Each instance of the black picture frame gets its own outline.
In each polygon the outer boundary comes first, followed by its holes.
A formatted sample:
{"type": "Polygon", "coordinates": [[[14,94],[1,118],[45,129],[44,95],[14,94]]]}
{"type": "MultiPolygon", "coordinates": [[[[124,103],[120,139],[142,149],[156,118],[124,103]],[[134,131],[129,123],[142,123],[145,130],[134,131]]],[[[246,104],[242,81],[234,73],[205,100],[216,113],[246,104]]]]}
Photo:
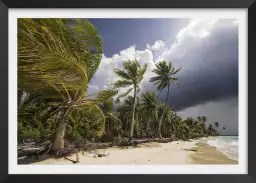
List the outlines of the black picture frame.
{"type": "MultiPolygon", "coordinates": [[[[0,75],[1,73],[0,81],[1,85],[0,94],[0,103],[1,107],[0,114],[1,118],[0,133],[0,182],[19,182],[34,183],[35,181],[39,183],[52,182],[102,182],[113,182],[113,181],[125,183],[136,182],[142,182],[144,181],[149,183],[154,182],[184,182],[211,183],[215,182],[222,183],[232,182],[233,183],[251,183],[256,181],[256,148],[254,148],[254,141],[256,133],[255,123],[252,115],[254,111],[252,107],[256,99],[251,97],[256,93],[256,87],[250,87],[251,98],[248,102],[251,106],[251,116],[248,112],[248,174],[244,175],[114,175],[58,175],[14,175],[8,174],[8,91],[8,69],[12,69],[10,64],[8,68],[8,10],[10,8],[244,8],[248,10],[248,61],[251,60],[249,68],[249,61],[248,64],[248,69],[251,69],[250,76],[248,72],[248,85],[250,80],[251,86],[254,84],[253,75],[255,76],[255,71],[251,72],[256,68],[256,55],[254,49],[256,49],[256,22],[253,15],[256,9],[256,5],[255,0],[174,0],[170,1],[166,0],[151,1],[141,0],[131,0],[127,1],[113,0],[103,1],[105,0],[95,0],[91,1],[75,0],[70,1],[66,0],[46,0],[42,1],[30,0],[0,0],[0,7],[0,75]]],[[[248,95],[249,93],[249,86],[248,88],[248,95]]],[[[246,123],[247,121],[241,121],[246,123]]]]}

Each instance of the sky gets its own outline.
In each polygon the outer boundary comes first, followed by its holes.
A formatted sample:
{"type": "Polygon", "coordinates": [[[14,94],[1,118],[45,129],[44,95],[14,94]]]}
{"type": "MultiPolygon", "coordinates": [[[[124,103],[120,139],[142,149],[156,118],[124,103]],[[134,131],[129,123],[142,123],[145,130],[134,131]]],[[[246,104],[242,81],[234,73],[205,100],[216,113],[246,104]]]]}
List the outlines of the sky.
{"type": "MultiPolygon", "coordinates": [[[[113,72],[113,68],[122,68],[123,61],[137,59],[141,65],[147,64],[147,70],[140,85],[140,94],[147,91],[155,91],[159,94],[159,99],[164,101],[168,89],[158,93],[153,83],[149,83],[149,79],[154,76],[153,70],[158,62],[164,60],[172,63],[175,68],[181,68],[180,72],[177,74],[179,85],[171,85],[168,104],[172,109],[183,117],[195,117],[203,115],[207,117],[207,123],[219,122],[221,127],[225,126],[226,130],[221,134],[226,135],[238,135],[238,27],[236,19],[89,19],[91,23],[95,25],[99,32],[104,42],[103,54],[101,63],[89,86],[89,93],[93,93],[99,90],[107,88],[109,83],[119,79],[113,72]]],[[[120,89],[121,93],[128,89],[120,89]]]]}

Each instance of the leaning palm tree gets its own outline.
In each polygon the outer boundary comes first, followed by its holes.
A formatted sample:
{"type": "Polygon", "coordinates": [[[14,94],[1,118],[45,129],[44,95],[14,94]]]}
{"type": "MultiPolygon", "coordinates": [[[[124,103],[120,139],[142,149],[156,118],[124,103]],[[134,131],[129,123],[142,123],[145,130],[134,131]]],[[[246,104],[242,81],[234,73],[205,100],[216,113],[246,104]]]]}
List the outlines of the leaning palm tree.
{"type": "Polygon", "coordinates": [[[64,148],[64,139],[66,127],[69,120],[69,116],[73,110],[84,108],[82,109],[86,110],[95,105],[116,94],[114,89],[99,92],[95,95],[88,97],[87,90],[91,79],[97,70],[101,60],[103,43],[96,28],[87,20],[83,19],[29,19],[18,19],[18,88],[31,94],[38,96],[46,101],[50,107],[52,106],[57,109],[54,111],[57,117],[57,125],[53,139],[52,150],[58,150],[64,148]]]}
{"type": "Polygon", "coordinates": [[[121,78],[121,79],[114,83],[114,86],[118,88],[123,87],[130,87],[127,92],[124,93],[119,96],[118,95],[117,101],[121,98],[126,96],[133,90],[134,92],[133,97],[131,118],[130,127],[130,132],[129,134],[130,140],[133,136],[134,120],[136,104],[136,96],[139,91],[139,85],[143,78],[144,73],[146,72],[147,67],[146,63],[142,68],[140,65],[138,61],[136,60],[132,61],[128,60],[130,61],[125,61],[123,65],[124,65],[124,69],[114,69],[114,73],[121,78]]]}
{"type": "Polygon", "coordinates": [[[158,127],[159,137],[161,137],[161,126],[165,110],[167,105],[169,93],[170,86],[171,82],[175,83],[176,85],[178,79],[175,77],[173,76],[178,73],[181,68],[177,69],[176,71],[171,62],[170,61],[168,65],[166,62],[167,61],[162,61],[157,64],[156,65],[156,69],[153,70],[153,71],[157,76],[150,78],[150,82],[154,82],[157,87],[157,91],[158,89],[161,93],[167,86],[168,89],[165,101],[165,107],[163,111],[162,112],[161,118],[160,118],[158,127]]]}

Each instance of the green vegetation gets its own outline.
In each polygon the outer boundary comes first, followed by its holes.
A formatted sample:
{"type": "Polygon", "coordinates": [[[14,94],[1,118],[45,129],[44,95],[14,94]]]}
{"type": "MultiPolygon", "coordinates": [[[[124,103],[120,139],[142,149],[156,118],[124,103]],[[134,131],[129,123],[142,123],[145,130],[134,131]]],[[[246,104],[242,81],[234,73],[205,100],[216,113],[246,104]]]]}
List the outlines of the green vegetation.
{"type": "Polygon", "coordinates": [[[137,60],[124,62],[123,69],[115,68],[114,72],[120,79],[109,88],[93,94],[88,94],[87,90],[90,82],[97,70],[102,58],[103,43],[97,30],[88,20],[80,19],[18,19],[18,140],[21,144],[28,138],[50,141],[50,148],[54,153],[65,149],[65,142],[72,143],[80,141],[89,142],[98,142],[113,141],[115,137],[142,138],[167,138],[188,140],[187,139],[207,136],[218,135],[219,123],[215,121],[214,125],[206,126],[206,117],[190,118],[183,119],[168,106],[168,99],[171,83],[178,84],[176,75],[180,69],[175,70],[171,63],[163,61],[156,64],[156,68],[152,72],[157,75],[151,78],[149,82],[154,82],[160,92],[167,88],[166,101],[162,103],[155,92],[149,91],[141,94],[139,86],[147,69],[147,65],[141,66],[137,60]],[[114,97],[120,106],[114,113],[114,97]],[[119,88],[128,88],[124,93],[117,95],[119,88]]]}

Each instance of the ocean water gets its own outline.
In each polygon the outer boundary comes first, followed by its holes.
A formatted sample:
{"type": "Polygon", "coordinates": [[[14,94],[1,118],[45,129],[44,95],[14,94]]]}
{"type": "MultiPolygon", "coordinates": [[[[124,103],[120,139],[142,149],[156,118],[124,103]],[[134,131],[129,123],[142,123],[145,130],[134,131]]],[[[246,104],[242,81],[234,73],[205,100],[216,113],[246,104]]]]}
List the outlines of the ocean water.
{"type": "Polygon", "coordinates": [[[219,137],[214,137],[208,140],[207,141],[208,144],[217,148],[217,150],[221,152],[230,158],[238,161],[238,136],[217,136],[219,137]]]}

